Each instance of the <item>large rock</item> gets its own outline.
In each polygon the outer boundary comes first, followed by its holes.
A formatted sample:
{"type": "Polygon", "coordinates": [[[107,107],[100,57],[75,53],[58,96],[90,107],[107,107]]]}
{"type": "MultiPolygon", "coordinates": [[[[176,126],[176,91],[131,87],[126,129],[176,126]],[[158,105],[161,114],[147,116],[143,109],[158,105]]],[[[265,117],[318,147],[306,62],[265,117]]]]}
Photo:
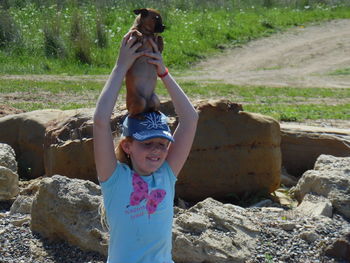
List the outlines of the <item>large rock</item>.
{"type": "Polygon", "coordinates": [[[71,244],[87,250],[95,251],[107,256],[107,233],[102,230],[98,208],[102,201],[101,191],[99,186],[89,181],[74,179],[70,179],[59,175],[55,175],[50,178],[46,178],[42,180],[39,190],[33,202],[31,213],[31,227],[32,231],[40,233],[41,235],[50,239],[62,239],[67,241],[71,244]]]}
{"type": "Polygon", "coordinates": [[[307,170],[312,169],[317,158],[322,154],[326,154],[341,157],[350,156],[350,131],[346,129],[316,127],[303,125],[287,124],[281,124],[281,133],[282,139],[281,143],[282,159],[282,164],[286,169],[289,174],[299,177],[307,170]]]}
{"type": "MultiPolygon", "coordinates": [[[[45,136],[44,154],[45,172],[47,176],[51,176],[55,174],[59,174],[68,177],[88,180],[98,183],[96,173],[93,149],[93,133],[92,135],[93,127],[92,116],[94,109],[86,109],[68,117],[52,123],[47,128],[45,136]]],[[[119,123],[123,115],[114,115],[111,120],[111,125],[112,131],[118,135],[120,135],[119,123]]]]}
{"type": "Polygon", "coordinates": [[[321,155],[316,162],[313,170],[306,171],[300,179],[294,190],[295,196],[300,202],[307,193],[314,193],[328,198],[336,210],[348,218],[350,218],[350,157],[336,157],[328,155],[321,155]]]}
{"type": "Polygon", "coordinates": [[[182,213],[177,214],[174,221],[173,232],[173,258],[176,263],[199,263],[201,262],[216,263],[246,262],[247,259],[251,258],[251,252],[255,245],[258,234],[258,230],[256,227],[245,214],[245,209],[240,207],[228,204],[225,205],[210,198],[208,198],[182,213]]]}
{"type": "Polygon", "coordinates": [[[39,110],[30,112],[10,115],[0,118],[0,142],[9,144],[15,151],[18,164],[18,172],[20,177],[35,178],[44,175],[44,149],[43,147],[46,127],[54,120],[60,119],[67,115],[71,115],[73,111],[49,110],[39,110]]]}
{"type": "Polygon", "coordinates": [[[19,192],[18,175],[8,168],[4,167],[5,166],[0,166],[0,201],[7,200],[9,200],[13,198],[18,195],[19,192]]]}
{"type": "Polygon", "coordinates": [[[10,145],[4,143],[0,143],[0,166],[2,166],[6,167],[10,169],[14,172],[17,173],[17,164],[16,157],[15,153],[13,149],[10,145]]]}
{"type": "Polygon", "coordinates": [[[196,106],[199,113],[199,121],[196,136],[188,159],[178,178],[176,193],[185,200],[202,200],[208,197],[212,197],[218,200],[226,199],[232,195],[237,196],[258,193],[270,193],[277,189],[280,183],[281,162],[280,139],[280,130],[278,122],[267,116],[242,111],[240,105],[233,104],[228,101],[203,101],[196,106]]]}

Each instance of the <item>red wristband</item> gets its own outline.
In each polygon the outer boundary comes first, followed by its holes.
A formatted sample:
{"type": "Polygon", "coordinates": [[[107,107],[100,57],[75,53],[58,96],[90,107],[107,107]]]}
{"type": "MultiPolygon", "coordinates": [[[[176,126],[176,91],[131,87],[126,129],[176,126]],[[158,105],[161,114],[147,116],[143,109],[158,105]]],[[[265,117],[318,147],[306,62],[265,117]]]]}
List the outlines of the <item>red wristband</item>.
{"type": "Polygon", "coordinates": [[[158,77],[162,79],[163,78],[168,75],[169,71],[168,68],[165,68],[165,72],[164,73],[160,75],[159,73],[158,76],[158,77]]]}

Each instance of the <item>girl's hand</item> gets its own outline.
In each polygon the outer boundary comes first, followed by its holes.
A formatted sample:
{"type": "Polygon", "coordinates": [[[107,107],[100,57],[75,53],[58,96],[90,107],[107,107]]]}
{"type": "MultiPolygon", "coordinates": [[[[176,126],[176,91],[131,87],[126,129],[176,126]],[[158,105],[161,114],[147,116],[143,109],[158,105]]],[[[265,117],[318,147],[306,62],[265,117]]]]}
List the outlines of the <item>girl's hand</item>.
{"type": "Polygon", "coordinates": [[[135,45],[136,38],[131,35],[136,31],[129,31],[124,37],[122,41],[117,62],[117,66],[123,68],[127,71],[133,64],[136,59],[145,54],[143,53],[145,52],[136,52],[137,49],[141,46],[142,46],[142,43],[136,43],[135,45]]]}
{"type": "Polygon", "coordinates": [[[148,60],[148,63],[155,65],[157,68],[157,73],[158,75],[162,75],[166,72],[166,68],[163,62],[163,59],[161,53],[160,54],[157,44],[152,40],[154,39],[149,38],[148,40],[152,46],[154,51],[155,52],[147,52],[143,54],[146,56],[151,58],[153,59],[148,60]]]}

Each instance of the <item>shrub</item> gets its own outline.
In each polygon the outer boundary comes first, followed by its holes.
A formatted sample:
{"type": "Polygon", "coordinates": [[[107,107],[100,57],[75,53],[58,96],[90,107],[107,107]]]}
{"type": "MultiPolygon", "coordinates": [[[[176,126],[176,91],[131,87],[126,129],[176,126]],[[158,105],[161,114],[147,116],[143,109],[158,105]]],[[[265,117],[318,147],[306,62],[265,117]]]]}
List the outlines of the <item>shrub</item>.
{"type": "Polygon", "coordinates": [[[84,22],[83,24],[82,16],[78,13],[77,13],[72,16],[71,32],[70,35],[73,47],[73,50],[75,59],[76,59],[82,63],[87,64],[92,64],[91,51],[91,44],[89,40],[88,34],[84,27],[84,22]]]}
{"type": "Polygon", "coordinates": [[[107,48],[108,46],[108,39],[106,31],[106,28],[103,22],[102,22],[100,17],[98,17],[96,21],[96,43],[99,48],[107,48]]]}
{"type": "Polygon", "coordinates": [[[0,11],[0,48],[3,47],[7,47],[12,44],[20,42],[21,37],[20,36],[20,32],[18,28],[18,27],[13,19],[10,14],[5,11],[0,11]]]}
{"type": "Polygon", "coordinates": [[[46,24],[46,25],[43,31],[44,31],[44,46],[45,54],[47,57],[60,58],[65,58],[66,56],[66,51],[63,40],[62,39],[60,33],[60,27],[59,20],[56,20],[56,21],[50,24],[46,24]]]}

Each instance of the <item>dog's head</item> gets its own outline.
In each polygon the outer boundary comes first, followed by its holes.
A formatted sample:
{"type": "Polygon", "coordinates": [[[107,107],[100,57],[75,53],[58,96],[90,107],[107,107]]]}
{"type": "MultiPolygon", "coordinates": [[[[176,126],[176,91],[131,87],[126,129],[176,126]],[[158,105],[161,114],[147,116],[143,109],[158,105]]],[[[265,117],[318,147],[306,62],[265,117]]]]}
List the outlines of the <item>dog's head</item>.
{"type": "Polygon", "coordinates": [[[156,10],[148,8],[144,8],[142,9],[138,9],[134,10],[134,13],[138,16],[135,21],[134,26],[135,27],[142,33],[161,33],[164,31],[165,27],[163,24],[161,14],[156,10]]]}

